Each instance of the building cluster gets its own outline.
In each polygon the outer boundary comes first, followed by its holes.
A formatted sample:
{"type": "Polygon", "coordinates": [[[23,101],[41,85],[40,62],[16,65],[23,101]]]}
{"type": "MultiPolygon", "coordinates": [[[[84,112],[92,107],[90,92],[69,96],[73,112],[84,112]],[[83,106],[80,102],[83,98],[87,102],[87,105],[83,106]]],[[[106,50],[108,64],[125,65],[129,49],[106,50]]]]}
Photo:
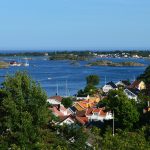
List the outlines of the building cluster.
{"type": "MultiPolygon", "coordinates": [[[[53,96],[51,97],[46,101],[51,104],[50,105],[49,109],[53,114],[54,115],[59,118],[59,121],[55,121],[55,124],[60,125],[68,124],[66,125],[68,125],[76,123],[81,125],[88,126],[96,124],[94,123],[102,124],[104,121],[113,119],[113,115],[111,110],[106,110],[105,106],[102,106],[98,105],[101,100],[105,97],[106,97],[110,90],[117,90],[121,88],[129,99],[134,99],[137,103],[138,101],[138,95],[140,91],[145,89],[146,87],[144,82],[142,81],[137,81],[137,80],[132,83],[128,82],[130,81],[123,80],[116,83],[112,82],[112,81],[107,83],[107,84],[102,87],[102,90],[104,94],[103,96],[101,95],[95,94],[97,95],[91,96],[87,95],[86,97],[75,97],[73,100],[73,104],[71,107],[67,108],[66,109],[62,103],[63,97],[59,96],[53,96]]],[[[148,101],[148,107],[144,109],[144,113],[146,111],[150,111],[150,106],[148,101]]]]}
{"type": "Polygon", "coordinates": [[[88,95],[87,97],[77,97],[74,99],[73,104],[71,107],[67,108],[64,107],[61,102],[62,101],[62,97],[60,96],[56,96],[50,97],[47,101],[52,105],[49,108],[55,116],[59,118],[59,122],[57,122],[55,123],[61,125],[65,124],[69,124],[68,125],[76,123],[78,124],[87,126],[95,122],[102,122],[105,120],[110,120],[113,118],[112,115],[111,111],[106,111],[105,107],[98,107],[97,104],[99,103],[100,99],[101,98],[97,95],[93,96],[92,97],[88,95]]]}

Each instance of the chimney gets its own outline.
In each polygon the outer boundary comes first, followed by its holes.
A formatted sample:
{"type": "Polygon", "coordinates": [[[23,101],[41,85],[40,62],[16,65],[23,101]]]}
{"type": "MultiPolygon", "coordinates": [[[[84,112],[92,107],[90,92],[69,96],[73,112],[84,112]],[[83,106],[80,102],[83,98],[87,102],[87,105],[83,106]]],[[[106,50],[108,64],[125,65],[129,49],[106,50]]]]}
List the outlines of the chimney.
{"type": "Polygon", "coordinates": [[[58,104],[58,111],[60,111],[60,104],[58,104]]]}

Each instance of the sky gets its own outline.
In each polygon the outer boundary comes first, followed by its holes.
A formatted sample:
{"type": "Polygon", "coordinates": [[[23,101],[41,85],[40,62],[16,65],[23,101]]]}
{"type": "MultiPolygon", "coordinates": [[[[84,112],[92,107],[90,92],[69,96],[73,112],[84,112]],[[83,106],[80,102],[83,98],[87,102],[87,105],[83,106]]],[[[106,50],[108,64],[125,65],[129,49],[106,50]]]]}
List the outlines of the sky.
{"type": "Polygon", "coordinates": [[[0,0],[0,50],[46,50],[89,50],[126,49],[150,49],[150,0],[0,0]]]}

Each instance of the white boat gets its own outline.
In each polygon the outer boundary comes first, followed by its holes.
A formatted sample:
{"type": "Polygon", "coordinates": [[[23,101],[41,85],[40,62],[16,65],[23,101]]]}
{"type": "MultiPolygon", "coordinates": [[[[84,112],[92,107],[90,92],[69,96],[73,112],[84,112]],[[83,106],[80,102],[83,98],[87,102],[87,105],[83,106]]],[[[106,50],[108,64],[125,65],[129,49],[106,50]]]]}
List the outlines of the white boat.
{"type": "Polygon", "coordinates": [[[15,62],[17,61],[12,61],[11,63],[10,61],[10,66],[21,66],[21,63],[15,62]]]}
{"type": "Polygon", "coordinates": [[[29,63],[27,59],[26,60],[26,61],[23,65],[26,67],[30,66],[29,65],[29,63]]]}

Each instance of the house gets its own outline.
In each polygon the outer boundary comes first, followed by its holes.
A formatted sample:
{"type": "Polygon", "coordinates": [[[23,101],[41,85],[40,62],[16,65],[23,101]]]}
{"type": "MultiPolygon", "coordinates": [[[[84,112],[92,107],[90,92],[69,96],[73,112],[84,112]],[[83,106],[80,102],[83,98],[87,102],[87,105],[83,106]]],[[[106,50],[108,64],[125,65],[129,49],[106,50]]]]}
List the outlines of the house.
{"type": "Polygon", "coordinates": [[[72,115],[74,115],[75,114],[77,110],[76,107],[73,106],[68,108],[72,115]]]}
{"type": "Polygon", "coordinates": [[[89,108],[85,110],[79,111],[76,113],[76,117],[77,121],[83,125],[84,125],[92,121],[99,121],[103,122],[105,120],[109,120],[113,118],[112,115],[113,114],[109,111],[105,111],[105,110],[104,106],[103,108],[89,108]]]}
{"type": "Polygon", "coordinates": [[[130,88],[136,89],[135,88],[139,90],[147,89],[146,88],[146,86],[144,82],[139,80],[135,80],[129,87],[130,88]]]}
{"type": "Polygon", "coordinates": [[[75,120],[73,116],[69,115],[69,116],[62,118],[60,122],[59,123],[60,127],[61,126],[65,124],[70,125],[75,123],[75,120]]]}
{"type": "Polygon", "coordinates": [[[126,87],[130,85],[130,82],[127,80],[121,80],[115,84],[117,85],[115,86],[119,86],[126,87]]]}
{"type": "Polygon", "coordinates": [[[85,125],[89,122],[88,117],[80,117],[76,116],[76,118],[77,122],[81,124],[81,125],[85,125]]]}
{"type": "Polygon", "coordinates": [[[87,100],[89,99],[89,95],[85,96],[87,97],[76,97],[77,102],[78,101],[87,100]]]}
{"type": "Polygon", "coordinates": [[[109,111],[105,111],[105,108],[90,108],[86,110],[86,114],[85,114],[87,118],[88,116],[88,120],[93,121],[99,121],[103,122],[104,120],[108,120],[113,119],[112,113],[109,111]]]}
{"type": "Polygon", "coordinates": [[[74,107],[79,111],[81,111],[87,109],[87,108],[95,106],[97,104],[96,100],[98,99],[88,99],[90,100],[79,101],[75,103],[74,107]]]}
{"type": "Polygon", "coordinates": [[[53,96],[51,97],[46,101],[53,105],[57,105],[61,104],[62,98],[61,96],[53,96]]]}
{"type": "Polygon", "coordinates": [[[150,106],[148,107],[147,107],[143,109],[143,113],[145,113],[150,112],[150,106]]]}
{"type": "Polygon", "coordinates": [[[129,99],[134,99],[136,102],[138,98],[138,93],[141,92],[137,89],[127,88],[124,90],[124,92],[129,99]]]}
{"type": "Polygon", "coordinates": [[[112,82],[109,82],[105,85],[104,86],[102,89],[103,89],[103,92],[108,93],[110,89],[111,90],[117,90],[117,87],[114,82],[110,81],[112,82]]]}
{"type": "Polygon", "coordinates": [[[54,115],[58,117],[62,117],[67,116],[71,114],[70,110],[65,108],[63,105],[57,104],[59,105],[53,105],[53,107],[48,109],[51,110],[54,115]]]}

